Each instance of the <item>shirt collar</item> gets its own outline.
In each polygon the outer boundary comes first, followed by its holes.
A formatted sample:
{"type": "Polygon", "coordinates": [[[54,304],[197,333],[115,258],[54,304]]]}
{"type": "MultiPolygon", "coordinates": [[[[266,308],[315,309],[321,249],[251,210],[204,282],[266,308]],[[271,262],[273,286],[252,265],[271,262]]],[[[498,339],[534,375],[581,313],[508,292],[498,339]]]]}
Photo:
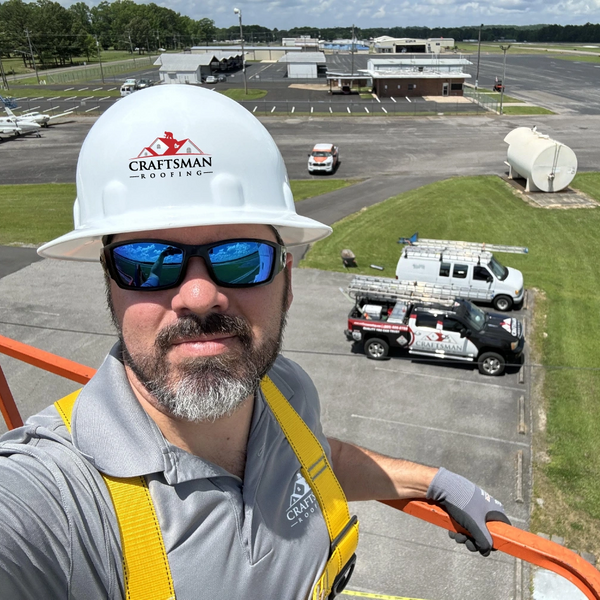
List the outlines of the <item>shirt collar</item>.
{"type": "MultiPolygon", "coordinates": [[[[126,375],[122,361],[121,345],[116,343],[95,375],[82,390],[75,405],[72,417],[72,437],[74,446],[102,473],[121,478],[163,473],[168,484],[175,484],[194,479],[221,476],[233,477],[229,472],[214,464],[173,445],[166,440],[159,428],[146,412],[135,396],[126,375]]],[[[259,423],[265,413],[266,403],[260,390],[256,395],[248,441],[258,435],[259,423]]]]}

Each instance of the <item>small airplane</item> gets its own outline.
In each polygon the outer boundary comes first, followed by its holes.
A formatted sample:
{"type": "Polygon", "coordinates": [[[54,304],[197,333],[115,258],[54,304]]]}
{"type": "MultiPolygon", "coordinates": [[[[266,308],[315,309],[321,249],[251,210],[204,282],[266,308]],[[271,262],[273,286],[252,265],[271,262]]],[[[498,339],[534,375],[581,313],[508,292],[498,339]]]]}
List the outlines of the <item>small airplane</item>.
{"type": "Polygon", "coordinates": [[[5,110],[9,117],[10,118],[14,118],[19,125],[23,122],[32,122],[36,123],[42,127],[48,127],[49,121],[63,116],[70,115],[73,111],[69,111],[56,115],[51,115],[34,112],[25,113],[18,116],[14,114],[10,108],[5,105],[5,110]]]}
{"type": "Polygon", "coordinates": [[[41,136],[39,131],[41,126],[33,121],[29,121],[17,122],[16,119],[9,117],[0,117],[0,134],[17,136],[24,135],[35,134],[37,138],[41,136]]]}

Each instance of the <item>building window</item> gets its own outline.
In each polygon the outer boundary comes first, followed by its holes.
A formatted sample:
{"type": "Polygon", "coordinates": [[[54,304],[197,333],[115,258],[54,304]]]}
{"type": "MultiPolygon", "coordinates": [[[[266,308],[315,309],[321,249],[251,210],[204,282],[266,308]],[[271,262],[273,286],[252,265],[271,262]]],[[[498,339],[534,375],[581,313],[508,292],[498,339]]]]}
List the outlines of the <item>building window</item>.
{"type": "Polygon", "coordinates": [[[463,84],[461,83],[451,83],[451,90],[454,91],[462,91],[463,89],[463,84]]]}
{"type": "Polygon", "coordinates": [[[409,91],[412,90],[416,89],[416,84],[408,84],[408,89],[409,91]]]}
{"type": "Polygon", "coordinates": [[[397,86],[398,91],[399,90],[401,89],[401,85],[399,83],[397,86]]]}

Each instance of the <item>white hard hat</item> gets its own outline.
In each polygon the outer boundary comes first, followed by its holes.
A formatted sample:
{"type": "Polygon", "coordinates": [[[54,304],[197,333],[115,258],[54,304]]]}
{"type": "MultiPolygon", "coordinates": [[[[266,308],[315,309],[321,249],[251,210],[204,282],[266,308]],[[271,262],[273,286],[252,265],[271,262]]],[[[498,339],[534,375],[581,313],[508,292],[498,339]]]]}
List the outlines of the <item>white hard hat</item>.
{"type": "Polygon", "coordinates": [[[171,84],[158,86],[136,92],[120,100],[101,116],[87,135],[81,150],[77,167],[77,196],[74,206],[75,230],[39,247],[38,253],[45,257],[90,261],[99,260],[103,236],[129,232],[220,224],[267,224],[275,227],[286,245],[292,246],[314,242],[329,235],[331,227],[297,214],[283,159],[270,134],[256,118],[238,103],[218,93],[188,85],[171,84]]]}

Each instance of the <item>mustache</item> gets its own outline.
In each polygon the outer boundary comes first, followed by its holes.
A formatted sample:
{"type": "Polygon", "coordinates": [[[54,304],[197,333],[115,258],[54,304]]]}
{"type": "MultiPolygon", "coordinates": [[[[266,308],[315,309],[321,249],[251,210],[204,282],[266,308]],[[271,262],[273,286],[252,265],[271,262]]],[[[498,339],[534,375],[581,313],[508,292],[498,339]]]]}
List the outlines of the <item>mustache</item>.
{"type": "Polygon", "coordinates": [[[166,352],[175,340],[179,341],[196,338],[201,335],[215,335],[224,334],[237,336],[244,347],[249,349],[252,345],[253,333],[249,323],[244,317],[227,315],[216,313],[212,313],[203,317],[193,314],[186,315],[180,318],[174,323],[162,329],[157,335],[154,345],[162,352],[166,352]]]}

